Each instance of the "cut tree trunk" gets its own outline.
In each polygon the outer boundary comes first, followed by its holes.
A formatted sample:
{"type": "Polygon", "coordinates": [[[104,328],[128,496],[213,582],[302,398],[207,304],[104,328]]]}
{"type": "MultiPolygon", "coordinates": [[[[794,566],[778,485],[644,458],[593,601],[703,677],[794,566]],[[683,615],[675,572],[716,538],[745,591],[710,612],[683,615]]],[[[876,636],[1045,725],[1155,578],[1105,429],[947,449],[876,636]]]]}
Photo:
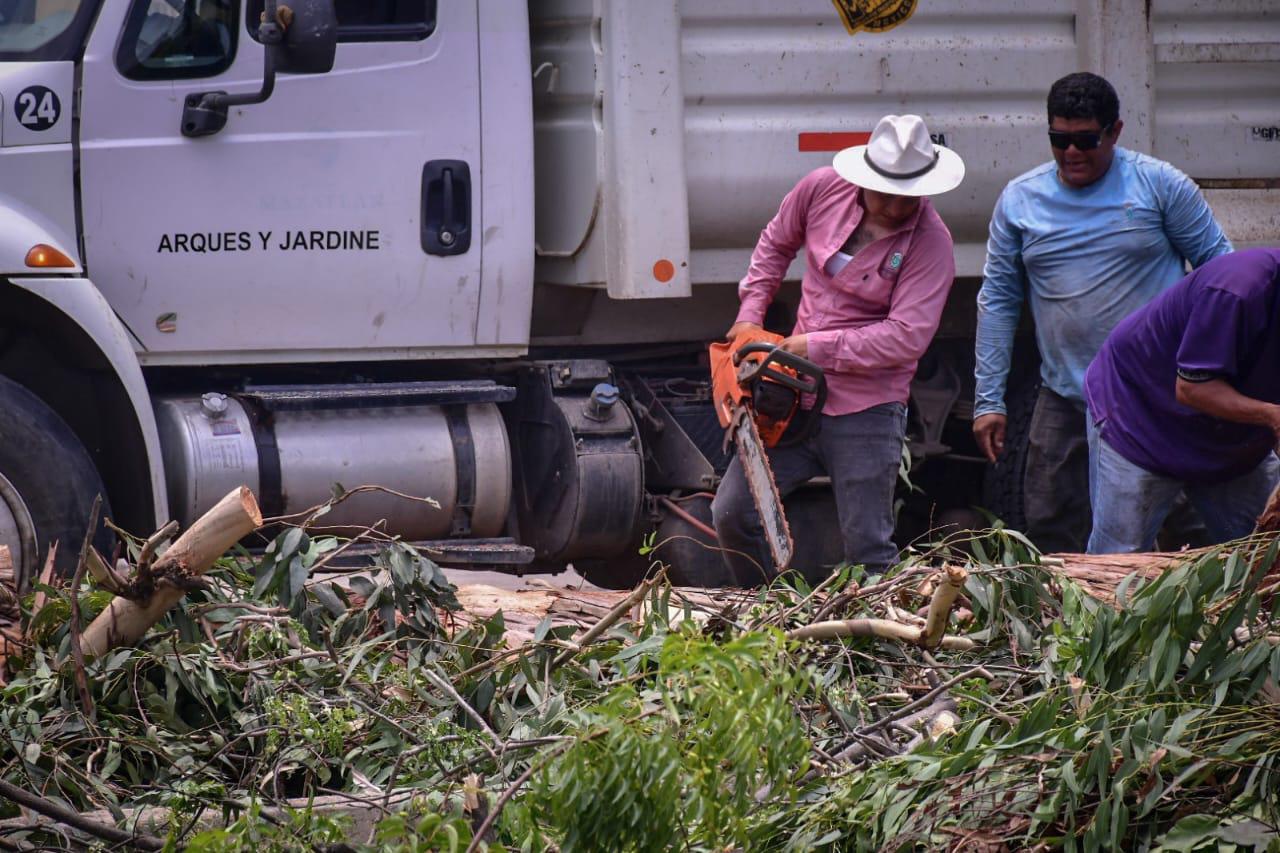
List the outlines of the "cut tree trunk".
{"type": "Polygon", "coordinates": [[[1175,567],[1195,558],[1197,552],[1141,552],[1139,553],[1096,555],[1067,553],[1050,555],[1045,559],[1044,566],[1050,573],[1073,579],[1091,596],[1114,607],[1116,589],[1126,576],[1136,573],[1141,578],[1152,579],[1175,567]]]}
{"type": "Polygon", "coordinates": [[[156,580],[155,588],[148,598],[136,601],[118,595],[84,632],[82,647],[87,658],[97,657],[116,647],[135,643],[186,594],[180,580],[203,574],[238,541],[261,526],[262,518],[256,499],[248,488],[241,487],[232,491],[180,536],[152,567],[151,574],[156,580]]]}
{"type": "MultiPolygon", "coordinates": [[[[460,613],[441,614],[455,621],[457,628],[464,628],[487,620],[500,610],[503,614],[507,643],[512,646],[522,645],[530,641],[542,620],[549,617],[553,626],[573,625],[585,632],[596,625],[632,593],[626,589],[618,591],[589,588],[558,587],[547,581],[535,580],[528,589],[510,590],[484,584],[464,584],[457,587],[457,597],[463,609],[460,613]]],[[[713,617],[730,608],[735,609],[754,594],[750,591],[735,589],[703,589],[679,588],[673,591],[670,604],[673,611],[688,603],[695,619],[713,617]]],[[[683,614],[671,613],[673,621],[683,614]]]]}
{"type": "MultiPolygon", "coordinates": [[[[456,595],[464,611],[441,616],[452,617],[459,628],[487,620],[500,610],[504,614],[508,643],[514,647],[529,642],[541,621],[549,618],[553,627],[572,625],[586,631],[631,593],[627,591],[561,588],[545,582],[534,588],[508,591],[487,585],[459,585],[456,595]]],[[[1152,552],[1107,555],[1061,554],[1045,556],[1044,567],[1050,574],[1074,580],[1092,597],[1113,607],[1118,585],[1131,573],[1150,580],[1211,550],[1179,552],[1152,552]]],[[[804,627],[792,632],[793,638],[840,635],[875,636],[915,644],[921,643],[922,627],[880,619],[863,619],[804,627]]],[[[672,590],[672,610],[689,601],[695,619],[713,618],[736,610],[759,593],[749,590],[676,588],[672,590]]],[[[946,637],[943,648],[957,648],[970,642],[965,637],[946,637]]],[[[939,625],[946,625],[939,616],[933,620],[935,635],[939,625]]]]}

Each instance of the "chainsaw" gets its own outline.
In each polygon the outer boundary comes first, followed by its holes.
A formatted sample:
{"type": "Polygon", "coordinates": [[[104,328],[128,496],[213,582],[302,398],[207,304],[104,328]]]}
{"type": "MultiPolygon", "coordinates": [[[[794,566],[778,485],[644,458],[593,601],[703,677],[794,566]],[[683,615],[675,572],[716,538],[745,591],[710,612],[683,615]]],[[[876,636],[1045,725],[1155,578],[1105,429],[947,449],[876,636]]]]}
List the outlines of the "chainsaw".
{"type": "Polygon", "coordinates": [[[738,335],[732,342],[711,344],[710,349],[713,397],[720,424],[726,430],[725,445],[733,442],[754,502],[761,518],[770,553],[779,571],[788,569],[795,549],[781,500],[765,449],[795,445],[809,438],[818,426],[827,390],[822,369],[808,360],[778,347],[784,337],[758,329],[738,335]],[[802,408],[802,395],[813,395],[813,406],[806,411],[802,408]]]}

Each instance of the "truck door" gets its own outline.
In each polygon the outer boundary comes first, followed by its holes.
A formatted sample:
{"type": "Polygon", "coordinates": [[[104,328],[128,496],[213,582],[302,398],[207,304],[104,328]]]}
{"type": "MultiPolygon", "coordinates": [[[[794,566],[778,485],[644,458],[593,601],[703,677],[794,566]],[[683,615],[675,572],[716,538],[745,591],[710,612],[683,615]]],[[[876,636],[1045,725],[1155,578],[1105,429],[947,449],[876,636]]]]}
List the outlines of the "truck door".
{"type": "Polygon", "coordinates": [[[337,0],[339,41],[334,69],[323,75],[278,75],[273,95],[263,104],[232,108],[224,129],[209,137],[187,138],[180,128],[186,96],[210,91],[255,92],[262,86],[264,48],[255,40],[263,0],[106,0],[84,59],[80,137],[83,228],[87,271],[146,350],[143,362],[161,364],[441,356],[474,345],[480,278],[480,240],[470,241],[469,225],[480,222],[477,0],[337,0]]]}

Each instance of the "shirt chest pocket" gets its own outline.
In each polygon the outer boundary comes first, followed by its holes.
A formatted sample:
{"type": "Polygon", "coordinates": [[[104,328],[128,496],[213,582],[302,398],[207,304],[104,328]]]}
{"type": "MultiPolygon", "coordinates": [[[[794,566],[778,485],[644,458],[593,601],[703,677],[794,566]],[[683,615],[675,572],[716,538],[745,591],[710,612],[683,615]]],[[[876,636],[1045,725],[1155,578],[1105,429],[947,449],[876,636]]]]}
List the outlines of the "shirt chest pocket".
{"type": "Polygon", "coordinates": [[[884,312],[888,310],[898,277],[898,270],[889,268],[887,264],[874,269],[863,269],[843,282],[842,295],[853,307],[866,311],[884,312]]]}
{"type": "Polygon", "coordinates": [[[1111,232],[1101,243],[1109,242],[1115,246],[1116,250],[1134,258],[1153,260],[1163,256],[1172,250],[1165,232],[1163,219],[1159,211],[1141,206],[1127,205],[1112,220],[1111,232]]]}
{"type": "Polygon", "coordinates": [[[1121,231],[1144,231],[1161,230],[1163,226],[1163,218],[1159,210],[1137,202],[1127,201],[1111,216],[1112,230],[1121,231]]]}

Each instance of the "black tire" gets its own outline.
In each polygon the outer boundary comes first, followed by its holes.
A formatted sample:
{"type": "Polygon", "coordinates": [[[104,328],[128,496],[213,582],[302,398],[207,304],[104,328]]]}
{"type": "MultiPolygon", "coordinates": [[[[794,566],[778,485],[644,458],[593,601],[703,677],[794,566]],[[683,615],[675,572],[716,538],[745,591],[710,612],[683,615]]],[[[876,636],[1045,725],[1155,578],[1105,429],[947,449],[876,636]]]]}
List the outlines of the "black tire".
{"type": "MultiPolygon", "coordinates": [[[[736,586],[735,580],[724,560],[717,541],[679,515],[669,511],[653,533],[654,549],[646,555],[639,555],[639,548],[611,560],[574,565],[592,583],[606,588],[629,589],[641,582],[649,572],[656,569],[655,561],[668,567],[667,577],[673,585],[702,588],[724,588],[736,586]]],[[[820,582],[843,560],[843,546],[834,499],[828,488],[802,488],[787,496],[784,506],[795,543],[793,566],[811,585],[820,582]]],[[[699,494],[681,500],[677,506],[707,527],[712,526],[711,497],[699,494]]]]}
{"type": "MultiPolygon", "coordinates": [[[[21,554],[14,554],[15,578],[20,590],[26,590],[41,568],[51,542],[59,543],[55,566],[64,577],[73,574],[95,496],[103,495],[102,518],[109,513],[103,481],[85,448],[65,421],[25,387],[0,376],[0,473],[8,483],[0,483],[0,499],[10,506],[17,496],[22,506],[8,508],[29,517],[34,531],[34,542],[24,541],[21,554]]],[[[96,541],[100,547],[110,547],[111,537],[100,530],[96,541]]]]}
{"type": "MultiPolygon", "coordinates": [[[[595,585],[610,589],[632,589],[663,565],[667,566],[669,582],[677,586],[719,588],[733,585],[733,578],[721,555],[716,541],[675,513],[668,512],[657,527],[650,526],[643,536],[638,536],[632,547],[617,557],[607,560],[574,562],[575,569],[595,585]],[[645,540],[651,541],[653,549],[644,555],[639,552],[645,540]]],[[[711,525],[710,497],[695,495],[679,502],[681,509],[707,526],[711,525]]]]}
{"type": "Polygon", "coordinates": [[[575,560],[572,564],[574,569],[591,584],[604,589],[621,590],[633,589],[646,579],[652,563],[652,558],[638,554],[639,542],[634,552],[628,552],[613,558],[601,560],[597,559],[575,560]]]}
{"type": "Polygon", "coordinates": [[[1006,395],[1007,419],[1004,452],[995,464],[987,467],[984,474],[983,491],[984,508],[1003,521],[1007,527],[1024,532],[1026,527],[1024,480],[1029,444],[1030,426],[1040,388],[1040,379],[1036,376],[1012,386],[1006,395]]]}
{"type": "MultiPolygon", "coordinates": [[[[655,538],[656,547],[652,555],[668,566],[668,576],[674,585],[705,588],[721,588],[734,586],[734,578],[723,558],[717,539],[672,512],[662,521],[655,538]]],[[[679,502],[680,508],[707,527],[713,526],[710,496],[695,495],[679,502]]]]}

